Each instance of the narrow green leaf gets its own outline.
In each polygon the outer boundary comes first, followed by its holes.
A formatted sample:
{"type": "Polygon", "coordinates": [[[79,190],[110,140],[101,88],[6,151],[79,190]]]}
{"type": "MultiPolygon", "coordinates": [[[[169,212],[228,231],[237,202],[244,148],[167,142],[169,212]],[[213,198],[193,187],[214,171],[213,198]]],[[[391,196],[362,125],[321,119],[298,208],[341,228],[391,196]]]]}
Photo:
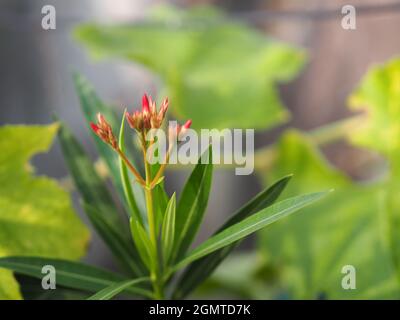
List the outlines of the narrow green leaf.
{"type": "MultiPolygon", "coordinates": [[[[73,78],[76,90],[79,97],[81,108],[88,123],[91,121],[95,121],[98,113],[104,114],[110,124],[114,129],[118,127],[119,123],[118,119],[114,111],[100,100],[96,93],[90,84],[82,75],[75,73],[73,78]]],[[[121,200],[126,206],[128,210],[130,205],[125,201],[123,181],[120,179],[119,158],[113,150],[109,146],[105,144],[91,131],[95,145],[100,155],[105,162],[110,172],[111,178],[120,196],[121,200]]],[[[137,206],[144,211],[145,205],[144,196],[139,186],[134,185],[133,189],[135,193],[135,198],[137,206]]],[[[131,157],[132,160],[135,157],[131,157]]]]}
{"type": "MultiPolygon", "coordinates": [[[[0,258],[0,267],[12,270],[18,273],[40,279],[43,278],[42,268],[46,265],[50,265],[54,267],[56,271],[56,284],[70,288],[94,292],[101,290],[117,282],[121,282],[128,279],[120,275],[97,267],[66,260],[37,257],[16,257],[10,257],[0,258]]],[[[148,296],[148,291],[140,288],[129,288],[125,291],[131,294],[148,296]]]]}
{"type": "Polygon", "coordinates": [[[110,249],[113,253],[123,265],[127,266],[129,270],[133,270],[135,275],[141,275],[146,273],[144,266],[139,263],[137,263],[140,259],[139,255],[136,250],[132,250],[133,246],[129,238],[128,240],[122,237],[119,231],[114,229],[110,224],[108,224],[103,215],[99,214],[97,210],[93,207],[85,203],[83,205],[84,209],[88,216],[92,224],[101,237],[104,239],[110,249]]]}
{"type": "Polygon", "coordinates": [[[233,243],[268,225],[281,219],[318,200],[327,194],[329,192],[319,192],[295,197],[279,202],[256,213],[238,223],[235,224],[225,229],[219,233],[211,237],[201,244],[186,256],[186,257],[176,264],[173,270],[177,270],[185,266],[191,262],[201,258],[217,250],[233,243]]]}
{"type": "MultiPolygon", "coordinates": [[[[124,161],[119,157],[119,162],[120,174],[124,192],[126,200],[130,209],[130,213],[135,216],[135,218],[143,224],[143,221],[141,213],[138,208],[132,187],[131,180],[129,174],[128,169],[124,161]]],[[[125,153],[125,113],[124,113],[121,124],[120,128],[119,139],[119,147],[121,151],[125,153]]],[[[137,193],[138,195],[140,192],[143,197],[143,192],[141,187],[137,193]]]]}
{"type": "Polygon", "coordinates": [[[197,164],[185,185],[179,202],[177,208],[176,230],[180,230],[175,235],[173,259],[175,260],[181,258],[185,253],[189,247],[197,233],[206,209],[208,201],[212,178],[212,171],[213,167],[212,162],[212,149],[210,145],[208,150],[200,157],[197,164]],[[203,156],[208,156],[208,163],[202,164],[200,160],[203,156]]]}
{"type": "MultiPolygon", "coordinates": [[[[197,286],[212,274],[212,273],[229,254],[235,249],[239,242],[237,242],[221,249],[194,262],[189,266],[180,279],[176,287],[174,294],[174,299],[180,299],[188,294],[197,286]]],[[[240,221],[259,210],[266,208],[275,202],[285,188],[292,176],[291,175],[285,177],[278,181],[270,187],[264,190],[258,194],[241,208],[221,227],[214,233],[216,234],[240,221]]]]}
{"type": "Polygon", "coordinates": [[[160,230],[164,217],[169,199],[169,198],[165,190],[164,183],[162,182],[158,184],[153,188],[153,204],[155,212],[155,220],[157,230],[160,230]]]}
{"type": "Polygon", "coordinates": [[[171,252],[173,248],[175,233],[175,227],[176,205],[176,197],[174,193],[168,203],[164,217],[162,228],[161,244],[163,249],[162,251],[164,255],[163,257],[165,266],[167,265],[170,257],[171,252]]]}
{"type": "MultiPolygon", "coordinates": [[[[119,233],[124,243],[131,243],[130,238],[129,230],[121,220],[115,204],[104,183],[94,169],[92,161],[88,157],[79,143],[73,136],[69,129],[65,125],[61,125],[58,135],[64,157],[76,186],[79,191],[84,203],[93,207],[93,210],[86,212],[92,222],[96,222],[95,227],[104,240],[110,247],[113,251],[115,247],[114,243],[110,242],[111,238],[107,233],[104,226],[106,224],[108,229],[112,229],[119,233]],[[99,215],[98,219],[93,218],[95,215],[99,215]]],[[[132,258],[129,264],[118,254],[114,256],[129,270],[139,270],[144,269],[137,258],[138,254],[133,245],[131,249],[132,258]],[[136,267],[131,269],[132,264],[136,267]]],[[[143,273],[138,274],[133,271],[133,275],[143,275],[143,273]]]]}
{"type": "Polygon", "coordinates": [[[155,248],[154,248],[147,233],[140,223],[131,216],[130,222],[132,237],[135,244],[138,249],[140,256],[145,264],[149,270],[154,270],[154,266],[155,260],[154,261],[155,253],[155,248]]]}
{"type": "Polygon", "coordinates": [[[64,158],[77,188],[85,202],[98,208],[103,208],[106,213],[105,217],[110,224],[119,227],[121,223],[118,214],[115,209],[115,204],[106,186],[95,170],[92,162],[87,156],[79,142],[75,138],[69,129],[63,124],[61,124],[58,136],[61,146],[64,158]]]}
{"type": "Polygon", "coordinates": [[[113,284],[108,287],[105,288],[93,295],[88,298],[87,300],[108,300],[112,298],[120,293],[126,289],[131,287],[135,285],[136,284],[149,280],[149,278],[145,277],[144,277],[132,280],[128,280],[116,283],[113,284]]]}

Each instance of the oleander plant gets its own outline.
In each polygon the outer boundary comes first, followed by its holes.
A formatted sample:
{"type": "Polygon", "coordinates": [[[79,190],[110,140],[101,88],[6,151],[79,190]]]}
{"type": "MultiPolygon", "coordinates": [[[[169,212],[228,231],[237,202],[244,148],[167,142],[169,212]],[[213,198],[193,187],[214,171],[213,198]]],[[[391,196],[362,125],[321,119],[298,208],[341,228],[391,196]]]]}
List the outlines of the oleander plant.
{"type": "MultiPolygon", "coordinates": [[[[118,213],[118,209],[90,160],[85,155],[81,147],[66,126],[60,125],[58,134],[70,172],[81,195],[82,205],[93,226],[114,254],[121,267],[121,273],[114,273],[95,267],[68,260],[29,256],[7,256],[0,259],[0,266],[30,277],[43,278],[42,266],[51,266],[55,269],[57,286],[90,292],[89,299],[109,299],[119,294],[154,299],[183,298],[205,279],[245,237],[293,213],[323,197],[326,191],[293,197],[279,202],[275,202],[289,180],[289,176],[283,178],[256,196],[236,212],[209,238],[192,250],[191,245],[201,224],[207,206],[211,185],[213,168],[211,147],[206,151],[207,161],[199,160],[189,177],[178,200],[175,194],[168,195],[164,187],[164,171],[168,163],[170,152],[191,125],[190,119],[184,125],[168,126],[168,150],[162,163],[150,163],[148,156],[149,148],[159,143],[155,136],[148,138],[150,130],[162,128],[168,107],[168,100],[164,99],[158,111],[153,99],[145,94],[142,99],[142,110],[124,114],[118,136],[114,133],[111,120],[102,113],[97,113],[97,123],[90,122],[90,127],[102,145],[99,149],[105,163],[109,164],[110,175],[120,188],[126,215],[122,220],[118,213]],[[125,144],[125,121],[131,128],[130,133],[137,137],[137,153],[141,153],[144,176],[135,164],[125,144]],[[176,274],[184,268],[184,273],[176,274]]],[[[90,118],[93,110],[89,100],[83,99],[84,109],[90,118]]]]}
{"type": "Polygon", "coordinates": [[[57,119],[51,125],[8,125],[0,127],[0,291],[0,299],[109,299],[113,298],[182,299],[191,297],[265,299],[398,299],[400,295],[399,181],[400,137],[400,58],[395,56],[382,64],[371,66],[346,101],[352,116],[306,131],[289,126],[290,113],[280,100],[278,85],[290,81],[299,74],[307,59],[306,51],[275,40],[211,7],[183,9],[166,6],[153,10],[142,22],[120,25],[89,23],[78,25],[72,34],[94,59],[118,58],[146,68],[160,80],[159,92],[171,98],[162,100],[159,108],[151,96],[143,95],[141,108],[131,112],[113,107],[103,102],[88,81],[78,73],[74,73],[74,83],[88,130],[99,155],[93,160],[67,125],[57,119]],[[210,145],[193,165],[173,165],[169,158],[172,150],[182,147],[182,139],[190,129],[252,128],[261,131],[286,124],[276,141],[258,148],[255,153],[255,174],[261,185],[260,192],[230,216],[211,236],[199,244],[198,231],[207,229],[203,223],[212,186],[213,171],[220,168],[212,163],[213,151],[210,145]],[[36,174],[29,161],[39,153],[47,152],[57,135],[69,176],[59,180],[36,174]],[[110,270],[83,263],[90,241],[88,225],[107,246],[115,259],[115,269],[110,270]],[[335,149],[360,173],[361,179],[332,164],[322,150],[336,143],[346,144],[346,148],[335,149]],[[153,130],[164,131],[168,147],[160,162],[148,161],[160,141],[149,133],[153,130]],[[191,171],[181,189],[169,188],[179,170],[191,171]],[[243,239],[254,233],[251,250],[235,250],[243,239]],[[75,212],[70,194],[79,198],[83,221],[75,212]],[[346,289],[345,279],[350,269],[354,274],[353,286],[346,289]],[[171,124],[170,119],[175,119],[183,125],[171,124]],[[299,210],[303,213],[283,219],[299,210]]]}

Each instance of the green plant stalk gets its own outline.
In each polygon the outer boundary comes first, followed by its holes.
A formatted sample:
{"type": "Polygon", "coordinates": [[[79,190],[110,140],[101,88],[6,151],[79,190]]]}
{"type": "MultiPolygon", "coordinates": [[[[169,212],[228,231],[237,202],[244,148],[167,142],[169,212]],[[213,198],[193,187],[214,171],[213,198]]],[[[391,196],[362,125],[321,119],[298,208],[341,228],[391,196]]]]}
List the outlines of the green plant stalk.
{"type": "Polygon", "coordinates": [[[155,222],[155,217],[154,212],[153,201],[152,188],[150,187],[152,182],[151,174],[149,164],[146,159],[146,150],[147,149],[143,148],[146,180],[145,195],[148,221],[150,237],[152,243],[155,249],[156,257],[155,270],[152,270],[152,275],[151,277],[153,285],[154,291],[154,297],[157,299],[164,299],[164,292],[163,286],[164,282],[163,278],[161,274],[160,265],[160,252],[158,244],[157,233],[155,222]]]}

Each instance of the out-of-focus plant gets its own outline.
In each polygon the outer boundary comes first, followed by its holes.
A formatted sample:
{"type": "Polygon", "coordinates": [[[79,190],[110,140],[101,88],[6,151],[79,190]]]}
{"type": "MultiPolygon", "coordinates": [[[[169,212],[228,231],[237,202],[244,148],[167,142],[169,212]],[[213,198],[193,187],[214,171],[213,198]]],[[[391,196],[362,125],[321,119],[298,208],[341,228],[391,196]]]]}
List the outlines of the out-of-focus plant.
{"type": "MultiPolygon", "coordinates": [[[[44,176],[33,176],[33,168],[28,163],[29,159],[38,153],[47,151],[59,126],[55,124],[46,126],[22,126],[9,125],[0,128],[0,189],[0,257],[13,255],[26,256],[33,255],[69,259],[80,259],[85,253],[89,236],[88,231],[74,213],[68,193],[59,186],[56,181],[44,176]]],[[[0,268],[0,299],[18,299],[22,298],[19,286],[11,271],[0,268]]],[[[43,295],[43,291],[39,284],[30,289],[30,295],[37,296],[43,295]]],[[[41,267],[37,272],[41,273],[41,267]]]]}
{"type": "MultiPolygon", "coordinates": [[[[398,228],[400,219],[399,180],[399,162],[400,148],[398,140],[400,129],[398,118],[400,111],[400,59],[396,58],[382,65],[372,67],[349,98],[348,103],[351,109],[364,112],[343,121],[325,126],[308,133],[292,129],[285,132],[276,144],[259,151],[257,158],[257,171],[265,183],[274,179],[290,168],[297,178],[285,191],[286,196],[316,188],[332,187],[336,189],[333,195],[304,210],[306,214],[299,219],[295,216],[288,220],[280,222],[259,234],[258,254],[246,255],[247,264],[241,272],[247,275],[244,281],[237,280],[234,285],[241,290],[233,290],[228,269],[223,266],[217,270],[208,285],[202,288],[207,295],[218,287],[221,292],[234,292],[237,296],[253,298],[275,297],[317,299],[394,299],[400,297],[400,265],[398,228]],[[331,165],[319,149],[341,139],[347,140],[355,147],[380,157],[368,166],[369,178],[360,182],[354,181],[343,172],[331,165]],[[354,266],[356,286],[355,290],[345,290],[342,286],[342,280],[346,274],[342,273],[343,266],[354,266]],[[259,285],[252,290],[254,282],[259,285]]],[[[236,263],[232,258],[227,265],[236,263]]]]}
{"type": "Polygon", "coordinates": [[[153,8],[147,19],[132,25],[112,26],[89,24],[78,26],[74,33],[76,38],[89,49],[91,56],[95,58],[117,57],[126,59],[143,65],[160,77],[167,95],[174,101],[172,111],[175,117],[182,120],[189,118],[197,120],[193,124],[195,128],[254,128],[265,129],[288,120],[289,114],[280,101],[276,87],[277,83],[288,82],[296,76],[305,62],[305,54],[303,50],[297,49],[268,37],[245,25],[232,20],[219,11],[211,7],[197,7],[187,10],[166,6],[153,8]]]}
{"type": "Polygon", "coordinates": [[[357,182],[353,181],[342,172],[332,167],[318,149],[318,137],[297,131],[286,132],[273,149],[274,156],[270,166],[258,172],[268,181],[290,167],[298,179],[287,189],[286,195],[328,185],[336,190],[334,195],[307,209],[303,220],[294,218],[273,227],[266,232],[261,232],[260,250],[268,253],[280,274],[282,287],[288,289],[294,298],[393,298],[400,298],[400,262],[399,249],[400,239],[397,231],[400,219],[399,177],[399,163],[400,147],[398,138],[400,134],[400,59],[396,58],[382,65],[372,67],[348,100],[351,109],[365,111],[361,115],[332,127],[318,129],[321,135],[330,132],[335,142],[339,138],[345,139],[355,146],[381,156],[381,160],[370,166],[369,171],[372,175],[367,181],[357,182]],[[340,284],[345,274],[341,274],[344,265],[353,265],[356,271],[356,290],[344,290],[340,284]],[[282,230],[292,230],[282,234],[282,230]]]}
{"type": "MultiPolygon", "coordinates": [[[[95,292],[89,299],[109,299],[122,292],[136,296],[159,299],[172,297],[181,299],[204,280],[204,268],[210,272],[233,250],[241,239],[321,198],[326,192],[312,193],[287,199],[280,202],[274,203],[286,185],[290,177],[285,177],[259,194],[239,210],[209,238],[194,249],[189,249],[201,224],[207,204],[211,186],[212,170],[212,153],[210,147],[202,157],[207,156],[209,160],[204,163],[199,160],[183,189],[180,199],[176,200],[175,194],[168,196],[163,185],[165,164],[149,164],[147,155],[149,148],[157,146],[160,142],[154,138],[148,139],[149,130],[161,128],[169,104],[165,99],[158,111],[153,101],[145,95],[142,100],[142,110],[124,114],[118,138],[114,133],[111,124],[116,122],[110,111],[108,119],[101,113],[97,113],[97,123],[91,123],[91,127],[98,140],[102,140],[103,145],[98,145],[100,154],[111,169],[115,159],[119,162],[119,170],[114,180],[122,184],[122,191],[128,211],[129,223],[119,218],[116,207],[103,182],[98,176],[91,161],[87,158],[79,144],[65,126],[60,129],[59,136],[65,157],[76,185],[81,194],[83,207],[93,225],[113,252],[126,273],[118,274],[72,261],[39,257],[8,256],[0,259],[0,266],[28,276],[39,278],[43,276],[40,269],[44,265],[53,265],[57,272],[57,285],[78,290],[95,292]],[[136,133],[143,158],[144,175],[134,165],[125,144],[124,118],[136,133]],[[177,271],[186,268],[188,270],[178,277],[177,281],[172,281],[177,271]],[[137,205],[144,192],[145,210],[137,205]],[[134,192],[132,188],[133,183],[142,189],[142,193],[134,192]]],[[[83,109],[89,118],[95,111],[106,110],[81,77],[76,77],[76,82],[80,95],[83,109]]],[[[168,127],[169,148],[173,147],[175,138],[184,135],[192,121],[188,121],[182,126],[168,127]]],[[[166,158],[168,164],[168,152],[166,158]]]]}

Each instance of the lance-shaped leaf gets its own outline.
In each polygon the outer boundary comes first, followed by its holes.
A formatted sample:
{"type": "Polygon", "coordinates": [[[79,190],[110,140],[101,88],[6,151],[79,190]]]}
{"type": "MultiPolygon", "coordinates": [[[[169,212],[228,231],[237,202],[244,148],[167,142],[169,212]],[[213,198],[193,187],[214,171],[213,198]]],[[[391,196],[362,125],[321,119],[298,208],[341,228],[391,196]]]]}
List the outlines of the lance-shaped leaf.
{"type": "MultiPolygon", "coordinates": [[[[119,127],[119,121],[114,111],[110,107],[103,103],[97,95],[92,87],[84,77],[76,73],[75,72],[74,79],[75,87],[80,100],[80,105],[85,117],[87,124],[95,120],[99,112],[105,116],[114,130],[119,127]]],[[[125,197],[123,181],[120,177],[120,169],[119,158],[113,150],[101,140],[90,130],[94,142],[101,158],[104,160],[110,173],[111,178],[120,196],[121,201],[126,205],[127,209],[131,208],[131,203],[127,203],[125,197]]],[[[136,185],[133,185],[133,194],[135,199],[135,203],[138,208],[144,212],[145,205],[144,204],[144,196],[140,187],[136,185]]]]}
{"type": "Polygon", "coordinates": [[[176,206],[175,192],[168,203],[164,217],[162,228],[161,243],[163,255],[164,264],[167,265],[170,257],[171,252],[173,248],[175,233],[176,206]]]}
{"type": "Polygon", "coordinates": [[[169,202],[169,198],[166,192],[163,181],[162,181],[156,185],[153,189],[153,203],[155,214],[155,221],[157,230],[159,230],[161,227],[166,210],[168,202],[169,202]]]}
{"type": "Polygon", "coordinates": [[[155,249],[146,231],[138,221],[131,217],[130,220],[131,232],[133,240],[137,247],[142,260],[149,270],[154,270],[156,261],[155,258],[156,258],[155,249]]]}
{"type": "Polygon", "coordinates": [[[126,289],[130,287],[132,291],[132,286],[149,280],[149,278],[145,277],[144,277],[132,280],[126,280],[121,282],[115,283],[107,287],[93,295],[88,298],[87,300],[108,300],[114,297],[126,289]]]}
{"type": "MultiPolygon", "coordinates": [[[[0,258],[0,267],[12,270],[18,273],[40,279],[44,278],[42,271],[43,266],[50,265],[54,267],[56,271],[56,285],[66,286],[65,287],[93,292],[99,291],[107,287],[112,285],[116,282],[121,282],[129,279],[118,274],[96,267],[76,262],[58,259],[54,259],[37,257],[10,257],[0,258]]],[[[125,290],[131,294],[148,296],[148,293],[145,289],[132,287],[125,290]]]]}
{"type": "MultiPolygon", "coordinates": [[[[0,257],[8,255],[29,255],[48,256],[69,259],[77,259],[85,254],[89,237],[89,232],[74,211],[72,205],[69,194],[54,180],[43,175],[35,176],[33,167],[29,164],[29,160],[38,153],[46,152],[50,147],[59,127],[57,123],[43,126],[8,125],[0,128],[0,257]]],[[[0,299],[16,299],[21,298],[18,284],[9,270],[1,269],[0,274],[0,299]]]]}
{"type": "Polygon", "coordinates": [[[99,233],[117,258],[127,270],[131,270],[136,275],[141,275],[142,273],[137,274],[134,270],[144,270],[140,263],[137,252],[130,240],[129,230],[120,218],[112,198],[109,193],[104,183],[98,175],[95,170],[92,163],[77,140],[73,136],[71,132],[63,125],[59,131],[59,138],[65,159],[76,186],[80,193],[86,206],[86,210],[89,206],[94,209],[87,212],[88,216],[97,228],[99,233]],[[113,230],[119,234],[122,242],[132,244],[132,248],[122,256],[120,251],[113,250],[119,246],[114,242],[115,238],[109,236],[105,230],[113,230]],[[129,256],[131,257],[129,264],[124,258],[129,256]],[[135,269],[130,267],[135,264],[135,269]]]}
{"type": "Polygon", "coordinates": [[[201,244],[175,265],[173,270],[178,270],[191,262],[201,258],[215,251],[233,243],[265,227],[266,226],[283,218],[320,199],[329,192],[319,192],[295,197],[279,202],[256,213],[238,223],[235,224],[225,229],[219,233],[211,237],[201,244]]]}
{"type": "MultiPolygon", "coordinates": [[[[142,219],[142,214],[137,205],[135,195],[132,186],[131,181],[135,181],[130,177],[127,166],[123,160],[120,157],[119,159],[120,174],[123,187],[124,194],[130,210],[130,214],[135,216],[136,220],[140,221],[143,224],[144,219],[142,219]]],[[[119,147],[122,152],[125,153],[125,113],[124,113],[121,124],[120,128],[119,139],[119,147]]],[[[140,187],[136,192],[137,195],[143,196],[143,191],[140,187]]]]}
{"type": "MultiPolygon", "coordinates": [[[[174,294],[174,298],[181,299],[189,293],[212,274],[212,273],[225,258],[235,249],[239,242],[238,242],[223,248],[196,261],[189,265],[189,266],[180,279],[176,287],[174,294]]],[[[226,222],[214,233],[216,234],[248,217],[250,215],[273,204],[278,198],[288,183],[292,176],[287,176],[278,181],[274,184],[258,194],[241,208],[226,222]]]]}
{"type": "Polygon", "coordinates": [[[133,244],[122,236],[119,230],[115,230],[112,225],[111,225],[104,219],[104,215],[100,214],[97,209],[89,205],[84,203],[83,207],[92,224],[96,230],[103,239],[115,256],[121,261],[124,266],[127,266],[128,270],[132,270],[136,275],[145,274],[146,272],[142,265],[138,263],[139,259],[139,256],[136,251],[133,247],[133,244]]]}
{"type": "Polygon", "coordinates": [[[213,165],[212,164],[212,148],[210,146],[199,159],[197,164],[187,181],[183,189],[182,194],[178,203],[176,215],[176,230],[180,231],[175,233],[174,248],[172,258],[173,260],[178,259],[184,255],[192,242],[201,224],[207,205],[211,186],[213,165]],[[208,157],[208,161],[203,164],[201,160],[204,157],[208,157]]]}

